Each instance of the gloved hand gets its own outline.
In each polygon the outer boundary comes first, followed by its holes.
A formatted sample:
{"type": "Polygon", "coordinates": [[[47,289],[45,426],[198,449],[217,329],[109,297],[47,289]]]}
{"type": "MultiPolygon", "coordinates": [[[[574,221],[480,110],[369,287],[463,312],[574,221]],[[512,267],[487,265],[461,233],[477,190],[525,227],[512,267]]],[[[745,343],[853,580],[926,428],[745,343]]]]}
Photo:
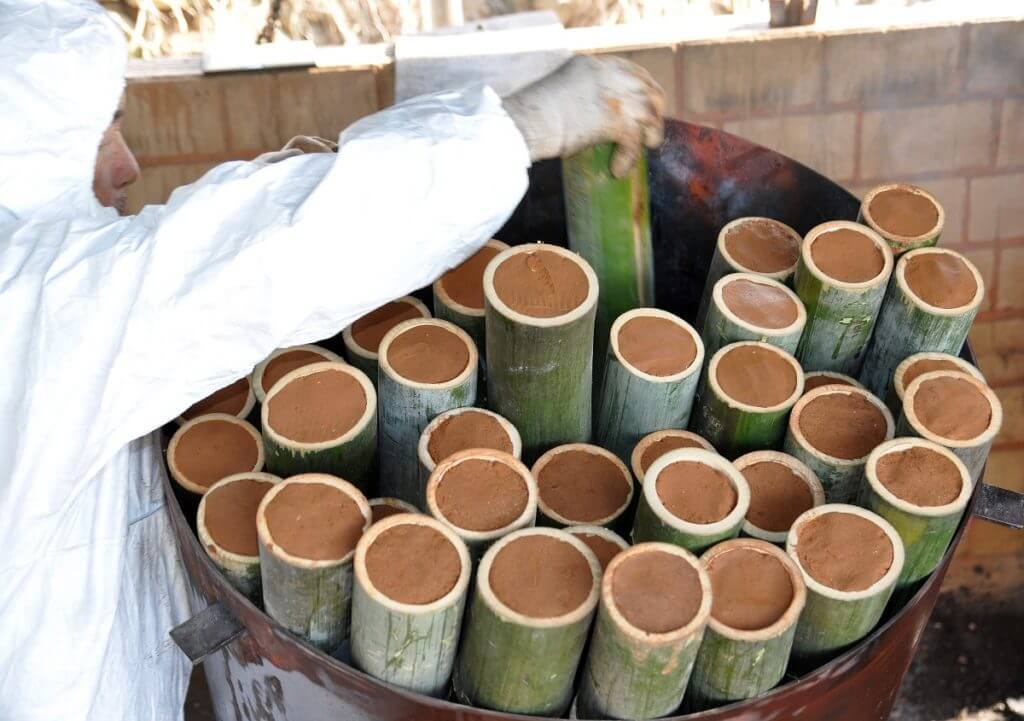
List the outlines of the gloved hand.
{"type": "Polygon", "coordinates": [[[253,162],[270,163],[275,163],[285,159],[306,153],[337,152],[337,146],[335,142],[315,136],[295,136],[285,144],[281,150],[261,154],[255,158],[253,162]]]}
{"type": "Polygon", "coordinates": [[[664,92],[644,68],[623,59],[576,56],[546,77],[504,99],[503,105],[527,141],[532,160],[569,156],[602,142],[614,142],[617,146],[611,162],[613,176],[621,177],[627,173],[641,152],[642,146],[657,147],[663,139],[664,92]]]}

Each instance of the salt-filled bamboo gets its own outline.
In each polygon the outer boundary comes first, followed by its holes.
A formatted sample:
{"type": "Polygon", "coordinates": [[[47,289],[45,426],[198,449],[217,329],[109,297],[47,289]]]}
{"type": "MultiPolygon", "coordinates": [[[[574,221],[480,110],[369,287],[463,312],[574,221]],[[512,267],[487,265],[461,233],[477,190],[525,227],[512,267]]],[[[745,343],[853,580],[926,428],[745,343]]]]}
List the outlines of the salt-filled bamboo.
{"type": "Polygon", "coordinates": [[[293,370],[312,363],[328,361],[339,363],[345,363],[344,359],[327,349],[319,345],[303,345],[277,349],[256,366],[251,375],[251,382],[256,402],[260,404],[264,403],[267,394],[276,382],[293,370]]]}
{"type": "Polygon", "coordinates": [[[979,369],[962,358],[952,354],[933,352],[914,353],[905,359],[897,366],[888,389],[888,393],[885,400],[893,414],[897,419],[902,410],[903,400],[907,386],[917,378],[925,373],[940,370],[962,372],[975,377],[980,381],[985,382],[985,378],[979,369]]]}
{"type": "Polygon", "coordinates": [[[371,511],[371,522],[374,524],[391,516],[401,513],[422,513],[419,509],[411,504],[397,498],[389,497],[376,497],[368,500],[371,511]]]}
{"type": "Polygon", "coordinates": [[[829,371],[815,371],[813,372],[805,373],[805,381],[804,392],[805,394],[820,387],[827,385],[843,385],[860,388],[864,386],[857,380],[845,374],[829,371]]]}
{"type": "Polygon", "coordinates": [[[231,384],[216,391],[193,405],[176,418],[175,422],[180,426],[200,416],[215,413],[224,413],[247,421],[258,399],[248,377],[244,377],[231,384]]]}
{"type": "Polygon", "coordinates": [[[750,452],[732,462],[747,480],[751,495],[751,501],[742,529],[744,535],[768,542],[781,545],[785,543],[792,521],[804,511],[825,503],[825,493],[821,483],[816,474],[805,464],[793,456],[776,451],[767,450],[750,452]],[[803,487],[790,490],[805,490],[807,495],[801,494],[800,498],[778,497],[784,489],[775,488],[775,497],[760,499],[757,470],[763,464],[775,464],[785,469],[794,482],[803,487]],[[761,511],[762,501],[765,505],[770,502],[782,503],[792,509],[790,523],[778,528],[766,528],[767,524],[761,517],[770,515],[761,511]],[[797,505],[797,501],[804,501],[806,505],[797,505]]]}
{"type": "Polygon", "coordinates": [[[625,513],[631,506],[635,491],[631,473],[622,461],[610,451],[592,444],[575,443],[558,446],[543,454],[532,466],[531,473],[538,485],[538,524],[562,528],[580,524],[590,524],[604,527],[619,528],[630,523],[625,513]]]}
{"type": "Polygon", "coordinates": [[[642,485],[646,472],[655,461],[669,451],[684,448],[697,448],[706,450],[712,453],[717,453],[716,449],[704,438],[690,431],[675,429],[667,429],[651,433],[641,438],[630,454],[630,467],[638,487],[642,485]]]}
{"type": "Polygon", "coordinates": [[[432,287],[434,316],[451,322],[467,332],[482,353],[485,349],[485,314],[482,290],[482,277],[483,271],[490,259],[510,246],[498,239],[490,239],[483,248],[459,266],[451,270],[433,283],[432,287]]]}
{"type": "Polygon", "coordinates": [[[618,554],[630,547],[630,544],[617,533],[606,527],[590,525],[577,525],[564,528],[563,530],[579,538],[590,548],[597,558],[602,571],[607,568],[608,563],[618,554]]]}
{"type": "Polygon", "coordinates": [[[920,187],[899,183],[890,183],[877,186],[869,190],[863,198],[858,217],[858,222],[868,226],[884,238],[896,256],[908,251],[937,244],[944,228],[945,214],[943,207],[930,193],[920,187]]]}
{"type": "Polygon", "coordinates": [[[377,385],[379,374],[379,347],[385,335],[396,325],[407,320],[418,318],[431,318],[431,313],[424,303],[412,296],[403,296],[372,311],[343,330],[342,337],[347,359],[350,363],[364,372],[377,385]],[[370,323],[364,332],[360,325],[364,323],[370,323]],[[365,335],[366,339],[361,343],[359,339],[365,335]]]}
{"type": "Polygon", "coordinates": [[[701,334],[706,353],[710,356],[725,345],[740,341],[762,341],[791,353],[796,351],[807,320],[807,314],[802,302],[794,292],[778,281],[754,274],[739,273],[725,276],[714,285],[708,310],[701,334]]]}
{"type": "Polygon", "coordinates": [[[205,493],[213,484],[233,474],[263,471],[265,457],[261,435],[251,424],[232,415],[221,413],[213,413],[196,417],[182,425],[174,434],[168,444],[167,453],[168,470],[173,480],[181,487],[197,497],[205,493]]]}

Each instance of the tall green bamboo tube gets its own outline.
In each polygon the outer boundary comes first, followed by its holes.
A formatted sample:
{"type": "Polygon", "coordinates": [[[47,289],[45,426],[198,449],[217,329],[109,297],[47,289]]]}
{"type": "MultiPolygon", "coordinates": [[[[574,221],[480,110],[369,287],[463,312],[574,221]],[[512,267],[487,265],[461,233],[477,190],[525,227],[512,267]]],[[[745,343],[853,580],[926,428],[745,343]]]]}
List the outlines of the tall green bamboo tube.
{"type": "Polygon", "coordinates": [[[273,536],[267,522],[267,508],[284,489],[303,484],[320,484],[329,486],[347,495],[357,506],[364,519],[362,533],[370,527],[371,513],[367,500],[353,484],[326,474],[302,474],[278,483],[264,497],[257,512],[257,525],[264,605],[265,612],[288,630],[328,653],[336,652],[349,635],[350,614],[353,580],[353,559],[355,547],[341,557],[320,560],[295,556],[285,550],[273,536]]]}
{"type": "Polygon", "coordinates": [[[958,356],[946,353],[932,352],[914,353],[905,359],[897,366],[888,389],[886,404],[897,419],[901,412],[906,388],[913,380],[924,373],[938,370],[959,371],[975,377],[980,381],[985,382],[985,378],[979,369],[958,356]]]}
{"type": "Polygon", "coordinates": [[[189,421],[200,416],[215,413],[225,413],[247,421],[257,401],[253,387],[248,377],[244,377],[225,387],[218,390],[192,406],[175,419],[179,427],[189,421]]]}
{"type": "Polygon", "coordinates": [[[278,363],[285,363],[289,372],[297,368],[311,363],[323,361],[330,361],[338,363],[345,363],[344,359],[327,349],[319,346],[307,344],[275,350],[255,367],[251,376],[251,382],[256,402],[262,405],[265,401],[266,396],[275,382],[281,379],[285,374],[277,375],[273,378],[269,379],[265,377],[268,367],[280,358],[286,356],[278,363]]]}
{"type": "Polygon", "coordinates": [[[475,344],[465,331],[446,321],[435,319],[418,319],[403,322],[387,333],[380,346],[378,398],[380,473],[380,495],[396,497],[425,509],[424,489],[421,481],[417,451],[420,436],[427,424],[440,413],[455,408],[473,405],[476,401],[478,365],[478,354],[475,344]],[[403,334],[420,326],[431,326],[450,331],[464,342],[468,353],[468,361],[464,369],[452,379],[438,383],[423,383],[404,377],[395,370],[388,356],[391,345],[403,334]]]}
{"type": "Polygon", "coordinates": [[[569,247],[584,258],[595,271],[600,289],[595,324],[595,358],[604,361],[610,326],[623,313],[634,308],[654,306],[654,259],[652,251],[646,152],[642,153],[626,177],[618,179],[611,176],[610,165],[614,144],[604,143],[562,160],[562,173],[569,247]]]}
{"type": "MultiPolygon", "coordinates": [[[[797,479],[806,485],[811,499],[811,507],[816,507],[825,503],[825,493],[821,483],[816,474],[805,464],[793,456],[776,451],[769,450],[765,451],[754,451],[738,458],[732,463],[742,473],[751,466],[763,463],[775,463],[788,468],[797,479]]],[[[748,478],[748,483],[751,487],[752,502],[742,528],[744,535],[778,545],[784,545],[790,529],[780,530],[769,530],[758,526],[750,517],[757,495],[753,486],[748,478]]]]}
{"type": "MultiPolygon", "coordinates": [[[[231,550],[220,543],[208,525],[207,506],[211,494],[230,492],[233,486],[241,481],[253,481],[261,484],[268,490],[273,485],[281,481],[279,477],[268,473],[252,472],[231,475],[214,484],[199,502],[196,525],[197,535],[203,548],[214,564],[218,567],[234,588],[258,605],[262,600],[260,566],[258,553],[252,554],[231,550]]],[[[241,514],[250,510],[244,505],[240,504],[231,509],[233,514],[241,514]]],[[[252,508],[251,525],[255,528],[255,508],[252,508]]]]}
{"type": "MultiPolygon", "coordinates": [[[[456,300],[446,286],[445,281],[450,275],[446,274],[432,284],[434,316],[448,321],[460,327],[468,333],[482,353],[485,349],[485,327],[484,308],[482,304],[478,307],[470,306],[456,300]]],[[[505,243],[496,239],[491,239],[485,244],[485,248],[500,252],[510,247],[505,243]]],[[[466,263],[473,261],[474,257],[466,263]]]]}
{"type": "Polygon", "coordinates": [[[904,547],[899,535],[889,522],[872,512],[857,506],[829,503],[812,509],[801,515],[793,525],[786,543],[787,553],[801,569],[807,590],[807,601],[799,622],[793,644],[792,657],[799,664],[807,666],[818,665],[864,637],[877,625],[894,590],[904,564],[904,547]],[[869,520],[880,528],[891,542],[893,558],[890,568],[882,577],[868,587],[858,591],[843,591],[823,584],[810,575],[801,563],[798,552],[802,525],[821,515],[836,512],[852,514],[869,520]]]}
{"type": "Polygon", "coordinates": [[[762,341],[791,353],[796,351],[807,320],[807,314],[802,302],[794,292],[779,282],[756,274],[743,273],[726,275],[714,285],[706,319],[701,333],[706,353],[711,356],[724,346],[739,341],[762,341]],[[740,317],[726,302],[724,295],[726,286],[738,280],[763,286],[768,293],[791,300],[797,315],[791,324],[781,328],[771,328],[758,325],[740,317]]]}
{"type": "MultiPolygon", "coordinates": [[[[379,379],[379,349],[365,348],[358,343],[353,335],[353,326],[351,325],[343,330],[342,335],[346,356],[350,363],[361,370],[377,385],[379,379]]],[[[412,296],[404,296],[392,302],[408,305],[411,310],[423,318],[431,318],[431,313],[424,303],[412,296]]]]}
{"type": "Polygon", "coordinates": [[[920,375],[906,388],[900,417],[895,430],[901,436],[917,436],[938,444],[952,451],[966,466],[973,482],[977,483],[980,479],[992,445],[1002,426],[1004,415],[1001,403],[994,391],[981,380],[956,371],[934,371],[920,375]],[[941,381],[948,378],[958,378],[969,384],[988,404],[990,412],[989,422],[984,431],[972,438],[962,440],[948,437],[929,429],[916,409],[917,397],[927,391],[932,382],[941,381]]]}
{"type": "MultiPolygon", "coordinates": [[[[601,598],[590,646],[582,676],[577,704],[577,717],[581,719],[653,719],[672,714],[680,705],[711,613],[711,584],[698,559],[686,550],[665,543],[646,543],[631,548],[617,555],[607,567],[601,582],[601,598]],[[638,556],[653,553],[667,554],[679,559],[692,570],[699,588],[701,600],[692,618],[677,628],[652,632],[633,624],[620,608],[615,595],[615,581],[620,569],[638,556]]],[[[666,583],[671,577],[662,576],[658,580],[666,583]]]]}
{"type": "Polygon", "coordinates": [[[577,525],[564,528],[563,530],[579,538],[588,546],[598,559],[602,571],[607,568],[608,563],[619,553],[629,548],[630,544],[617,533],[606,527],[590,525],[577,525]]]}
{"type": "Polygon", "coordinates": [[[761,217],[742,217],[727,223],[719,233],[704,288],[695,324],[696,329],[703,330],[710,305],[713,288],[723,276],[733,273],[752,273],[789,284],[795,271],[802,237],[789,226],[773,219],[761,217]],[[767,243],[773,241],[784,246],[788,240],[791,247],[790,259],[782,260],[775,266],[767,270],[760,270],[748,262],[744,263],[735,253],[729,250],[735,236],[741,233],[751,224],[765,228],[765,232],[759,234],[762,241],[767,243]]]}
{"type": "Polygon", "coordinates": [[[822,386],[827,385],[844,385],[863,389],[863,385],[857,380],[847,375],[830,371],[815,371],[813,372],[805,373],[805,383],[804,392],[805,394],[822,386]]]}
{"type": "Polygon", "coordinates": [[[234,416],[223,413],[213,413],[197,417],[183,424],[172,436],[167,449],[168,470],[173,480],[180,486],[191,493],[201,496],[215,483],[230,475],[243,472],[249,473],[262,471],[265,459],[261,435],[251,424],[234,416]],[[190,448],[201,453],[206,449],[204,456],[219,456],[218,462],[206,468],[203,476],[199,477],[185,458],[179,454],[189,453],[190,448]],[[230,448],[238,451],[238,457],[229,456],[224,452],[230,448]],[[202,434],[193,447],[191,433],[202,434]],[[237,427],[237,431],[227,429],[219,424],[225,423],[237,427]],[[214,439],[203,438],[210,430],[217,435],[214,439]],[[199,428],[208,424],[217,428],[199,428]],[[216,455],[208,451],[217,448],[216,455]],[[222,431],[229,431],[229,438],[222,431]]]}
{"type": "Polygon", "coordinates": [[[931,194],[919,187],[900,183],[892,183],[877,186],[868,191],[863,198],[857,221],[871,228],[887,241],[895,256],[898,256],[907,251],[936,245],[944,228],[945,214],[943,207],[931,194]],[[934,213],[934,223],[918,232],[911,231],[910,235],[901,234],[901,229],[905,234],[908,229],[898,228],[888,228],[884,222],[880,223],[877,211],[886,209],[880,205],[893,206],[892,199],[895,194],[910,194],[915,201],[923,207],[916,208],[917,212],[930,206],[934,213]]]}
{"type": "Polygon", "coordinates": [[[454,697],[466,704],[499,711],[544,716],[560,716],[566,711],[572,699],[574,681],[599,596],[601,572],[596,557],[581,540],[563,531],[549,528],[532,528],[521,530],[501,538],[485,553],[478,570],[475,589],[453,679],[454,697]],[[536,535],[543,535],[569,544],[587,561],[592,581],[590,592],[578,606],[559,616],[540,618],[528,616],[509,607],[493,592],[491,570],[499,553],[509,544],[536,535]]]}
{"type": "Polygon", "coordinates": [[[724,457],[733,458],[753,450],[777,448],[781,443],[786,430],[786,423],[791,410],[803,394],[804,376],[800,365],[792,355],[767,343],[744,341],[725,346],[713,355],[701,379],[695,403],[696,412],[691,423],[692,430],[709,441],[724,457]],[[796,379],[795,390],[784,401],[768,407],[755,406],[730,397],[723,388],[718,377],[719,365],[727,354],[741,347],[759,347],[784,359],[793,369],[796,379]]]}
{"type": "Polygon", "coordinates": [[[860,379],[869,390],[879,396],[885,396],[898,364],[912,354],[925,351],[958,354],[963,345],[984,297],[984,281],[974,265],[957,252],[942,248],[923,248],[904,254],[896,265],[893,282],[889,285],[860,379]],[[961,262],[973,277],[976,287],[973,297],[966,304],[953,308],[943,308],[932,305],[914,292],[906,277],[908,264],[929,255],[947,256],[961,262]]]}
{"type": "Polygon", "coordinates": [[[630,455],[630,467],[638,488],[643,486],[644,476],[649,468],[660,456],[669,451],[681,448],[698,448],[706,450],[712,453],[717,453],[716,449],[704,438],[690,431],[675,429],[665,429],[648,434],[639,440],[630,455]]]}
{"type": "Polygon", "coordinates": [[[305,473],[325,473],[342,478],[352,483],[364,493],[368,493],[374,481],[377,456],[377,395],[373,385],[363,372],[345,363],[325,361],[302,366],[288,373],[275,384],[266,397],[261,407],[261,421],[267,469],[283,478],[305,473]],[[287,437],[273,425],[271,411],[275,398],[301,379],[330,373],[341,373],[353,378],[364,393],[364,411],[354,425],[335,438],[313,442],[304,442],[287,437]]]}
{"type": "MultiPolygon", "coordinates": [[[[362,671],[389,684],[432,696],[441,696],[446,692],[456,656],[464,607],[473,567],[466,546],[446,525],[427,516],[402,514],[385,519],[373,525],[361,538],[356,548],[354,562],[355,582],[352,603],[351,648],[353,664],[362,671]],[[368,569],[367,555],[375,542],[390,531],[400,533],[407,526],[425,527],[441,535],[451,545],[458,557],[459,569],[454,586],[440,597],[425,603],[412,603],[396,600],[374,584],[372,573],[368,569]]],[[[429,564],[434,559],[420,559],[429,564]]]]}
{"type": "MultiPolygon", "coordinates": [[[[758,696],[775,687],[785,674],[798,622],[806,602],[807,593],[800,569],[781,549],[767,542],[755,539],[739,538],[716,545],[701,556],[701,564],[709,575],[716,560],[736,551],[751,551],[776,559],[788,574],[792,589],[792,598],[780,617],[763,628],[747,629],[730,626],[717,617],[718,609],[713,609],[694,667],[688,691],[688,709],[705,709],[758,696]]],[[[712,590],[713,599],[718,591],[712,590]]],[[[758,582],[751,579],[752,586],[758,582]]]]}
{"type": "Polygon", "coordinates": [[[862,495],[861,505],[886,519],[898,532],[903,542],[905,554],[903,569],[897,581],[897,588],[907,587],[926,577],[938,566],[959,524],[971,496],[973,485],[966,467],[953,453],[939,445],[923,439],[913,438],[898,438],[878,446],[869,457],[865,470],[867,484],[862,495]],[[952,501],[939,505],[923,505],[899,496],[883,483],[878,474],[878,464],[884,457],[908,451],[914,448],[925,449],[949,461],[959,474],[960,480],[958,493],[952,501]]]}
{"type": "Polygon", "coordinates": [[[652,541],[670,543],[695,553],[699,553],[718,542],[736,537],[742,528],[750,500],[749,486],[740,472],[724,457],[702,449],[682,448],[665,453],[653,463],[646,473],[632,531],[632,540],[635,544],[652,541]],[[711,523],[695,523],[676,516],[667,508],[658,491],[658,477],[666,468],[680,462],[703,464],[723,474],[733,487],[737,497],[735,504],[725,517],[711,523]]]}
{"type": "Polygon", "coordinates": [[[658,309],[642,308],[628,311],[617,318],[612,325],[606,359],[596,401],[594,439],[597,444],[611,451],[625,461],[640,438],[651,432],[667,428],[682,428],[688,425],[705,354],[702,341],[694,329],[675,315],[658,309]],[[688,334],[696,349],[696,355],[685,367],[669,375],[653,375],[634,365],[620,347],[620,331],[629,321],[641,317],[658,318],[670,322],[688,334]]]}
{"type": "MultiPolygon", "coordinates": [[[[634,495],[633,479],[629,470],[617,456],[609,451],[596,445],[581,443],[573,443],[555,447],[544,454],[532,465],[531,474],[538,485],[537,521],[539,525],[563,528],[583,523],[610,528],[618,528],[626,518],[626,512],[631,507],[634,495]],[[579,488],[580,494],[574,499],[571,510],[564,507],[556,508],[546,496],[542,475],[549,466],[565,454],[578,454],[590,455],[615,468],[625,490],[622,502],[609,512],[589,519],[579,515],[587,510],[585,501],[607,489],[599,489],[596,475],[588,479],[590,485],[579,488]],[[577,515],[570,517],[567,513],[567,509],[577,515]]],[[[555,489],[567,486],[564,478],[556,478],[550,483],[555,489]]]]}
{"type": "Polygon", "coordinates": [[[836,394],[855,396],[863,399],[878,409],[886,428],[880,440],[888,440],[894,437],[895,423],[889,410],[877,397],[860,388],[830,385],[821,387],[803,396],[796,404],[790,417],[783,447],[784,452],[794,457],[808,466],[820,480],[828,503],[853,503],[857,498],[863,484],[863,471],[870,449],[858,458],[846,458],[838,457],[816,447],[810,441],[801,426],[801,418],[807,407],[817,399],[836,394]]]}
{"type": "Polygon", "coordinates": [[[806,235],[794,280],[794,286],[807,311],[807,322],[796,355],[807,371],[830,370],[856,376],[860,371],[876,319],[881,307],[894,262],[890,248],[878,234],[866,227],[847,221],[832,221],[815,227],[806,235]],[[862,282],[847,282],[826,276],[814,261],[811,250],[816,240],[824,234],[841,230],[854,231],[869,238],[883,255],[883,269],[876,277],[862,282]]]}
{"type": "Polygon", "coordinates": [[[594,322],[598,295],[598,280],[593,270],[586,262],[570,251],[546,244],[530,244],[510,248],[493,259],[485,271],[484,279],[489,406],[516,426],[522,437],[524,459],[531,462],[547,449],[563,443],[586,441],[590,439],[592,418],[592,386],[594,322]],[[578,265],[587,279],[586,298],[572,310],[553,317],[535,317],[515,311],[500,297],[495,288],[495,273],[503,263],[520,254],[531,254],[537,251],[546,251],[568,258],[578,265]]]}

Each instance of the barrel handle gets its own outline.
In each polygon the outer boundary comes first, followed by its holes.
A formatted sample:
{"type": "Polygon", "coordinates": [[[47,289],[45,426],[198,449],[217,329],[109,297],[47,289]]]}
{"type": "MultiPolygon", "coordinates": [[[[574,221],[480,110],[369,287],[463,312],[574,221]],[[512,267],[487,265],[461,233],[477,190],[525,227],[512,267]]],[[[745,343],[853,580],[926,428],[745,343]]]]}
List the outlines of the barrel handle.
{"type": "Polygon", "coordinates": [[[980,518],[1002,525],[1017,529],[1024,529],[1024,494],[988,484],[982,483],[978,491],[978,496],[974,508],[974,514],[980,518]]]}
{"type": "Polygon", "coordinates": [[[201,663],[204,659],[242,636],[247,631],[228,607],[219,602],[215,602],[186,621],[170,631],[170,636],[175,643],[194,665],[201,663]]]}

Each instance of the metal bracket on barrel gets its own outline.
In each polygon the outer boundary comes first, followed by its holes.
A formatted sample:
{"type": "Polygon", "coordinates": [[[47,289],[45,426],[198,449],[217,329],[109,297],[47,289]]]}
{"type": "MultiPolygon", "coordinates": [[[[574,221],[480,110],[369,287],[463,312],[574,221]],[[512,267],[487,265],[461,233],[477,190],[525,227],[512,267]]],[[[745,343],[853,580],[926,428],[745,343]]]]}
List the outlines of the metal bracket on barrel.
{"type": "Polygon", "coordinates": [[[175,643],[194,665],[201,663],[205,658],[221,649],[242,636],[246,630],[231,611],[220,602],[211,605],[188,620],[170,631],[170,636],[175,643]]]}
{"type": "Polygon", "coordinates": [[[987,484],[982,483],[977,492],[978,496],[975,503],[974,514],[983,519],[1002,525],[1017,529],[1024,529],[1024,494],[987,484]]]}

